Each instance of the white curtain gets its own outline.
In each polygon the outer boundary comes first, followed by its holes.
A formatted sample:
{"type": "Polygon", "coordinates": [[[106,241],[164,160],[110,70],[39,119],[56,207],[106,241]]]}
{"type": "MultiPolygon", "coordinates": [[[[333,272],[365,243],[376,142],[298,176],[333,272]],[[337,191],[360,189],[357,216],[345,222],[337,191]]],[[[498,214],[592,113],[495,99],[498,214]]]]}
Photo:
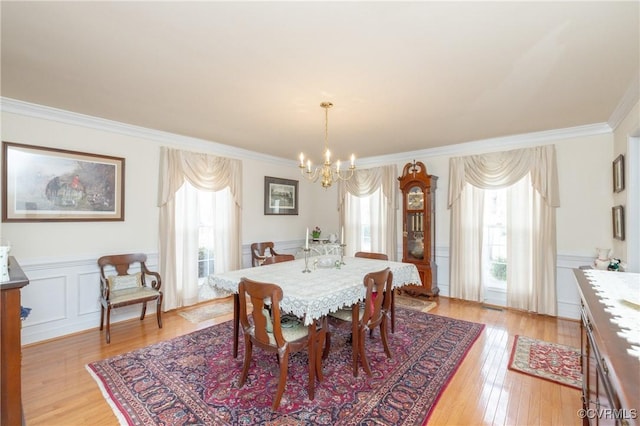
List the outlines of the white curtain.
{"type": "Polygon", "coordinates": [[[451,207],[450,264],[450,293],[451,297],[474,301],[481,301],[483,291],[481,278],[482,274],[483,218],[484,208],[484,191],[466,183],[462,189],[454,209],[451,207]],[[459,226],[453,226],[455,222],[459,226]]]}
{"type": "Polygon", "coordinates": [[[555,147],[553,145],[488,154],[454,158],[450,159],[449,207],[451,211],[450,273],[451,296],[480,302],[482,295],[481,278],[482,216],[482,189],[509,188],[507,199],[507,243],[508,247],[507,306],[550,315],[556,315],[556,246],[555,209],[560,205],[559,200],[555,147]]]}
{"type": "Polygon", "coordinates": [[[220,221],[226,228],[225,232],[219,233],[215,236],[216,252],[216,271],[222,272],[239,268],[241,264],[240,226],[242,192],[242,166],[240,161],[201,153],[197,153],[162,147],[161,152],[159,200],[160,214],[160,244],[159,267],[163,281],[164,307],[165,311],[188,305],[196,302],[198,293],[198,238],[197,191],[211,191],[213,198],[216,191],[222,191],[228,188],[228,194],[231,202],[225,203],[229,208],[217,210],[216,222],[220,221]]]}
{"type": "Polygon", "coordinates": [[[338,182],[338,207],[340,219],[340,226],[344,226],[345,234],[345,242],[347,246],[347,253],[352,254],[360,250],[361,232],[359,203],[349,200],[349,196],[356,197],[368,197],[373,195],[371,206],[371,251],[385,253],[394,261],[396,257],[396,222],[398,203],[396,195],[397,179],[397,167],[392,165],[366,169],[360,169],[355,171],[353,176],[350,180],[338,182]]]}

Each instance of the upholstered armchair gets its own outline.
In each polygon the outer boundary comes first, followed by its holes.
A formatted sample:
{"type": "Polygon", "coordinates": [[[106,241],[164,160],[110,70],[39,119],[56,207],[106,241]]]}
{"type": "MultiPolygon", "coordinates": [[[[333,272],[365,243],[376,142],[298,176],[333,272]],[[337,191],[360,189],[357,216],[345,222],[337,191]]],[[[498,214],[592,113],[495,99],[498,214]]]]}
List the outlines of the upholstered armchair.
{"type": "Polygon", "coordinates": [[[147,255],[139,253],[135,254],[127,254],[103,256],[98,259],[98,264],[100,268],[100,295],[101,309],[100,330],[103,330],[103,325],[106,321],[106,342],[110,344],[110,319],[111,309],[133,304],[142,303],[141,320],[145,318],[147,302],[156,300],[156,314],[158,326],[162,329],[161,308],[163,296],[161,290],[161,278],[159,273],[150,271],[146,265],[147,255]]]}

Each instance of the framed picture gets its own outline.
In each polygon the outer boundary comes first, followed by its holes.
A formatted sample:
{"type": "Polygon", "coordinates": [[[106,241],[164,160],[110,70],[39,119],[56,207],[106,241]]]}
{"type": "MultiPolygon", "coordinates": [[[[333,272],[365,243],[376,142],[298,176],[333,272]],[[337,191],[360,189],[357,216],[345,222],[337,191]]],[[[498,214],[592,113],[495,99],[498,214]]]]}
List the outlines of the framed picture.
{"type": "Polygon", "coordinates": [[[84,221],[124,221],[124,181],[125,159],[116,157],[8,142],[3,142],[2,177],[2,222],[84,221]]]}
{"type": "Polygon", "coordinates": [[[625,189],[624,172],[624,157],[621,153],[613,162],[613,191],[616,193],[623,191],[625,189]]]}
{"type": "Polygon", "coordinates": [[[624,207],[621,205],[612,208],[613,238],[620,240],[625,240],[624,223],[624,207]]]}
{"type": "Polygon", "coordinates": [[[264,185],[264,215],[298,215],[298,181],[278,178],[265,176],[264,185]]]}

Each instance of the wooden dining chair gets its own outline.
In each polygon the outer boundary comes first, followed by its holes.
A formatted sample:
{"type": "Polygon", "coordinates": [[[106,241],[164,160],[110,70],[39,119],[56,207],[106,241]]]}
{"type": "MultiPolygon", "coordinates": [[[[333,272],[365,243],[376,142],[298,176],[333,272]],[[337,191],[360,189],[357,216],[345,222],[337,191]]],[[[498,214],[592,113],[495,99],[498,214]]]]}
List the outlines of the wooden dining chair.
{"type": "Polygon", "coordinates": [[[283,297],[282,288],[275,284],[255,281],[243,277],[238,286],[240,321],[244,336],[245,348],[243,367],[238,386],[243,386],[247,378],[252,357],[252,351],[254,346],[269,352],[276,352],[280,370],[278,386],[272,405],[272,411],[278,409],[287,382],[289,354],[308,349],[309,355],[309,373],[308,392],[310,400],[314,399],[314,385],[315,377],[322,381],[321,361],[322,357],[322,344],[325,340],[326,326],[326,318],[313,324],[316,328],[316,341],[310,341],[309,332],[309,327],[304,325],[301,321],[289,323],[289,327],[283,328],[281,322],[282,316],[280,308],[280,302],[283,297]]]}
{"type": "MultiPolygon", "coordinates": [[[[363,281],[367,293],[363,304],[357,303],[349,309],[342,309],[328,315],[341,320],[352,322],[352,352],[353,372],[354,376],[358,377],[358,360],[360,359],[364,369],[368,376],[373,376],[366,355],[365,344],[367,332],[379,327],[384,351],[388,358],[393,358],[388,345],[387,326],[387,320],[391,298],[383,296],[392,291],[393,274],[388,267],[383,270],[366,274],[363,281]]],[[[327,331],[325,347],[323,358],[327,355],[330,349],[331,334],[327,331]]]]}
{"type": "Polygon", "coordinates": [[[262,263],[263,266],[266,265],[283,262],[295,260],[295,256],[291,254],[277,254],[279,255],[275,255],[266,257],[262,263]]]}
{"type": "MultiPolygon", "coordinates": [[[[354,257],[366,258],[382,260],[388,260],[388,256],[384,253],[366,252],[360,251],[355,253],[354,257]]],[[[390,293],[391,297],[390,311],[391,321],[391,332],[395,334],[395,290],[390,293]]]]}
{"type": "Polygon", "coordinates": [[[267,257],[272,256],[279,255],[274,249],[274,242],[259,242],[257,243],[252,243],[250,247],[251,251],[252,261],[252,266],[260,266],[264,261],[267,257]]]}
{"type": "Polygon", "coordinates": [[[146,312],[147,302],[156,300],[156,314],[158,326],[162,328],[161,308],[163,297],[161,290],[161,279],[160,274],[149,270],[146,265],[147,255],[140,253],[131,254],[111,255],[99,257],[98,263],[100,270],[100,297],[101,309],[100,330],[103,330],[103,323],[106,322],[106,342],[110,344],[110,317],[112,309],[128,305],[142,303],[142,308],[140,320],[144,319],[146,312]]]}

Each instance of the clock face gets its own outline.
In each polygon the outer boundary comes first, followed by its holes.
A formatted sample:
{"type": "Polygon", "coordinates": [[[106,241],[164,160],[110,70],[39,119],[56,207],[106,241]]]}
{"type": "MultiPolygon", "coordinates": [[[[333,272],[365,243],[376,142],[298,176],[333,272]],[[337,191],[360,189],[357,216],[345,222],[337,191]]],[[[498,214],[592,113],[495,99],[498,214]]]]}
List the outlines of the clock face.
{"type": "Polygon", "coordinates": [[[407,203],[408,209],[413,210],[419,210],[424,208],[424,194],[420,187],[415,186],[411,188],[407,194],[407,203]]]}

